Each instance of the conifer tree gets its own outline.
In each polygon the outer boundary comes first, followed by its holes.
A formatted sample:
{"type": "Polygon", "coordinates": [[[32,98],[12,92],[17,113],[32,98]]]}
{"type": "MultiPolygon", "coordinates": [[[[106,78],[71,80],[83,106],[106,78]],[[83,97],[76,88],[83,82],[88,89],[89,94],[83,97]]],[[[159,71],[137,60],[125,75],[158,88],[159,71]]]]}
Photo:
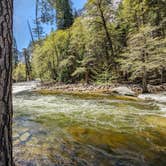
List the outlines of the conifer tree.
{"type": "Polygon", "coordinates": [[[73,13],[70,0],[56,0],[55,7],[56,5],[56,16],[57,28],[60,29],[66,29],[70,27],[73,23],[73,13]]]}
{"type": "Polygon", "coordinates": [[[12,106],[12,53],[13,33],[13,0],[0,0],[0,166],[12,166],[14,165],[12,155],[12,117],[13,113],[12,106]]]}

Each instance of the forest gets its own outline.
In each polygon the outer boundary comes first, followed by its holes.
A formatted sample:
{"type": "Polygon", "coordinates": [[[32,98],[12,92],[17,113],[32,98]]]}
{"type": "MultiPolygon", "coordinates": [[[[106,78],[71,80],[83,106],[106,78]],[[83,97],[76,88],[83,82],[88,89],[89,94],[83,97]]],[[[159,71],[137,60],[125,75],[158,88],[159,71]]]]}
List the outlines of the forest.
{"type": "Polygon", "coordinates": [[[98,84],[120,83],[125,84],[139,84],[143,87],[143,92],[147,92],[147,84],[158,85],[166,82],[166,12],[165,8],[166,4],[166,0],[133,0],[135,1],[127,0],[120,1],[104,0],[88,0],[83,9],[79,10],[78,11],[72,8],[72,2],[68,0],[44,0],[40,1],[36,1],[36,19],[34,20],[35,28],[30,30],[32,39],[28,48],[24,49],[22,54],[25,58],[25,62],[18,62],[16,46],[14,49],[15,54],[13,62],[14,64],[13,79],[16,81],[22,81],[34,79],[39,79],[43,81],[53,81],[68,84],[75,83],[98,84]],[[43,34],[42,25],[55,22],[56,19],[56,30],[52,30],[51,34],[47,35],[43,34]]]}
{"type": "Polygon", "coordinates": [[[166,166],[166,160],[166,44],[166,0],[48,0],[30,0],[26,1],[16,0],[0,0],[0,166],[166,166]]]}

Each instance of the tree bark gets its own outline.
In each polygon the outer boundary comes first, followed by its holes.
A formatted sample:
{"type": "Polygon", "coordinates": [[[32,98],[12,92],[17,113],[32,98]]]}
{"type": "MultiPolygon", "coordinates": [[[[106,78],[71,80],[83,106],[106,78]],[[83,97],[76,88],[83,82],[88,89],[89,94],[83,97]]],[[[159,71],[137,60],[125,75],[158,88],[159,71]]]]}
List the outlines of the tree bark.
{"type": "Polygon", "coordinates": [[[12,20],[13,14],[13,0],[0,0],[0,166],[13,166],[12,151],[12,113],[13,115],[12,106],[12,93],[11,95],[12,89],[12,45],[13,31],[13,18],[12,20]]]}
{"type": "Polygon", "coordinates": [[[143,93],[147,93],[148,92],[147,83],[147,73],[146,68],[147,67],[143,66],[143,70],[142,83],[143,93]]]}
{"type": "MultiPolygon", "coordinates": [[[[142,63],[144,64],[142,68],[142,83],[143,93],[147,93],[148,92],[147,83],[147,74],[146,61],[146,55],[147,55],[145,50],[142,50],[142,63]]],[[[146,46],[146,39],[144,43],[145,43],[146,46]]]]}

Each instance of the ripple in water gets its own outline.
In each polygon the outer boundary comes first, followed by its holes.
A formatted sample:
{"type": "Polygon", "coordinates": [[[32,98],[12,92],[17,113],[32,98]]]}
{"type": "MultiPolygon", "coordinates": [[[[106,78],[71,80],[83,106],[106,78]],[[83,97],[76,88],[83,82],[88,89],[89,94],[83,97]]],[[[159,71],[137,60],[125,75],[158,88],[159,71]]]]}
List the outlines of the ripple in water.
{"type": "MultiPolygon", "coordinates": [[[[14,95],[14,134],[13,138],[14,142],[14,151],[16,163],[21,166],[26,165],[69,165],[108,166],[142,166],[146,165],[151,166],[166,166],[166,120],[165,113],[154,101],[128,101],[113,99],[92,99],[85,99],[73,96],[57,95],[41,95],[29,92],[22,92],[14,95]]],[[[166,108],[164,104],[162,104],[163,108],[166,108]]]]}

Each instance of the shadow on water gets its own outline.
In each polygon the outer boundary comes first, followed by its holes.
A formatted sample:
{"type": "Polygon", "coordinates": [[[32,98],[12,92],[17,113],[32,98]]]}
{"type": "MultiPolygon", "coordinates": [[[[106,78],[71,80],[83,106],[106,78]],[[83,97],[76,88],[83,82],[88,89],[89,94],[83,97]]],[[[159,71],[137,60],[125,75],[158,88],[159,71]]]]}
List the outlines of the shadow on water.
{"type": "Polygon", "coordinates": [[[86,99],[69,95],[42,95],[29,92],[22,92],[14,95],[14,108],[15,112],[14,117],[14,134],[13,138],[14,142],[14,148],[15,160],[17,164],[22,166],[27,165],[63,165],[80,166],[84,165],[93,166],[166,166],[166,123],[165,112],[161,111],[159,107],[153,102],[122,100],[114,98],[86,98],[86,99]]]}

